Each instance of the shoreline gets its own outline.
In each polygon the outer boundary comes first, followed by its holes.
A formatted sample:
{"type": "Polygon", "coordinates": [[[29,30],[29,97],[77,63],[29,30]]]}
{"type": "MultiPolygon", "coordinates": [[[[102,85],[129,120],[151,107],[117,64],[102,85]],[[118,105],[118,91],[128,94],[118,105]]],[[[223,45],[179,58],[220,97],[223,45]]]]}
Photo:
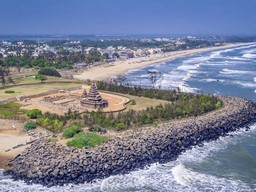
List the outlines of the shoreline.
{"type": "Polygon", "coordinates": [[[36,183],[48,186],[61,185],[69,183],[79,184],[77,183],[91,182],[96,179],[101,179],[113,175],[129,173],[129,172],[157,162],[162,163],[176,159],[180,153],[188,149],[205,141],[215,140],[229,132],[237,130],[256,122],[256,103],[240,98],[219,96],[224,103],[224,107],[201,116],[169,122],[164,124],[157,128],[142,129],[138,131],[133,131],[112,139],[106,143],[93,149],[89,148],[80,149],[70,148],[56,144],[52,144],[42,140],[35,143],[25,150],[25,152],[18,156],[11,162],[12,166],[12,170],[4,172],[6,174],[11,175],[13,179],[21,179],[28,183],[36,183]]]}
{"type": "Polygon", "coordinates": [[[89,80],[98,81],[106,80],[108,79],[115,76],[120,75],[130,70],[135,69],[141,68],[155,63],[161,63],[159,62],[169,61],[182,57],[194,54],[211,51],[215,51],[223,49],[232,48],[236,47],[250,45],[255,43],[253,42],[249,42],[251,43],[239,43],[227,44],[222,46],[216,47],[212,47],[196,49],[177,51],[170,52],[166,53],[163,53],[153,54],[146,57],[132,58],[127,60],[121,61],[116,61],[111,63],[105,64],[103,65],[105,66],[96,66],[85,70],[80,74],[73,75],[75,79],[84,80],[91,79],[89,80]]]}

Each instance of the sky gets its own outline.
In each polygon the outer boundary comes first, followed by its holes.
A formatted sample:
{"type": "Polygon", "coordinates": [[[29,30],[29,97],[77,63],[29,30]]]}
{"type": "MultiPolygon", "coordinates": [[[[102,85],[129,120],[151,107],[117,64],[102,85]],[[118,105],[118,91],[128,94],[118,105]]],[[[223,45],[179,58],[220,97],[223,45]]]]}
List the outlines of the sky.
{"type": "Polygon", "coordinates": [[[31,35],[46,34],[105,34],[109,35],[140,34],[172,34],[227,35],[256,35],[256,0],[0,0],[0,35],[23,35],[27,34],[31,35]]]}

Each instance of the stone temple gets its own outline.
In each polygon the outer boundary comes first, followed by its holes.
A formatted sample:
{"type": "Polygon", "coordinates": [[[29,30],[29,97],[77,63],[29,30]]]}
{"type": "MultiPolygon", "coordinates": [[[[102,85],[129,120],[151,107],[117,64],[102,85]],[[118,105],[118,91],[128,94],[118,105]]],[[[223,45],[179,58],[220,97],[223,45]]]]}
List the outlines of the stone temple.
{"type": "Polygon", "coordinates": [[[84,89],[83,93],[81,97],[81,101],[80,102],[83,107],[96,109],[100,109],[108,107],[108,101],[103,99],[100,95],[97,89],[96,84],[97,83],[92,83],[88,94],[85,89],[84,89]]]}

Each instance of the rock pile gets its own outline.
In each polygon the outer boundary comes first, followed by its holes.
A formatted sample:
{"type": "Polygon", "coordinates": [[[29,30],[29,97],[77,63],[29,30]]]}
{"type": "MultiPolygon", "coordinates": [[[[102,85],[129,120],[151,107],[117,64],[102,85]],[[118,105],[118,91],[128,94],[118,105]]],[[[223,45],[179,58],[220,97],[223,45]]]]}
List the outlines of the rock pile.
{"type": "Polygon", "coordinates": [[[176,158],[183,151],[194,145],[201,143],[203,141],[216,139],[220,136],[256,121],[256,104],[243,99],[231,97],[221,97],[225,106],[220,109],[201,116],[169,122],[157,128],[142,129],[138,131],[129,132],[124,135],[112,139],[103,145],[92,149],[88,148],[80,149],[69,148],[55,144],[50,144],[43,141],[38,141],[33,144],[22,154],[16,157],[12,162],[12,170],[5,173],[11,174],[14,179],[22,179],[29,183],[38,183],[49,186],[58,185],[62,185],[68,183],[78,183],[89,182],[97,178],[103,178],[112,175],[126,173],[132,170],[143,167],[154,162],[162,162],[169,161],[176,158]]]}

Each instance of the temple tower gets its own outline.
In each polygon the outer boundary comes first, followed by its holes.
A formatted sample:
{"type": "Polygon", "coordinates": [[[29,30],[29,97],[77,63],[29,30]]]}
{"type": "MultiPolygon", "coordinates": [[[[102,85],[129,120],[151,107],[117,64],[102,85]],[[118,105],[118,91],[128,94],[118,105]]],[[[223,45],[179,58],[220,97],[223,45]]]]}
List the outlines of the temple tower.
{"type": "Polygon", "coordinates": [[[96,85],[97,84],[93,82],[91,85],[91,86],[88,94],[85,89],[81,97],[81,102],[80,100],[81,105],[87,108],[100,109],[108,107],[108,101],[103,99],[100,95],[97,89],[96,85]]]}

